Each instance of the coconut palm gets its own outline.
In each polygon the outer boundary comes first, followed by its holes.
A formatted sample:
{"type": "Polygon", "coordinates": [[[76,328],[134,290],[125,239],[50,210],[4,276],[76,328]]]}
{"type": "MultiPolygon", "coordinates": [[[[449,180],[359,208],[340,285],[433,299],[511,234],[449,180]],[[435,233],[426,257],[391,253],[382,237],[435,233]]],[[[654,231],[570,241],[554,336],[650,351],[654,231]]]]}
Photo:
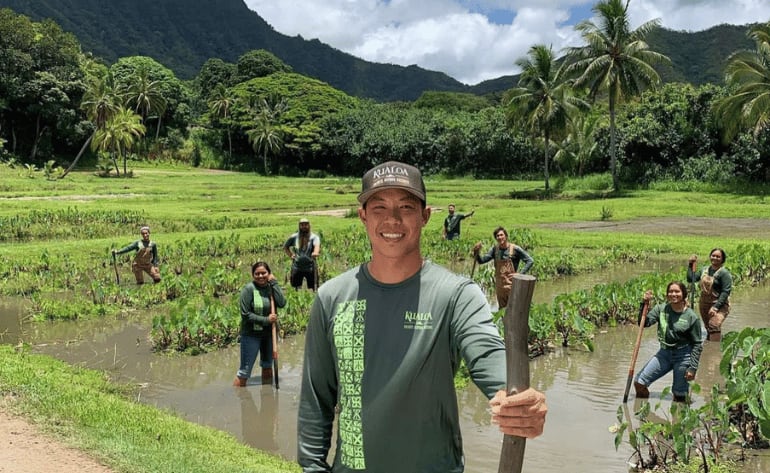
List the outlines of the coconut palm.
{"type": "Polygon", "coordinates": [[[283,131],[279,124],[280,116],[287,110],[287,101],[283,98],[279,100],[275,98],[268,100],[262,97],[256,116],[256,123],[254,128],[246,131],[249,140],[252,145],[255,152],[262,152],[265,175],[269,174],[269,154],[275,154],[283,147],[283,131]]]}
{"type": "Polygon", "coordinates": [[[83,96],[80,108],[85,112],[88,119],[94,123],[94,132],[90,135],[71,164],[61,175],[60,179],[64,178],[75,166],[98,130],[104,127],[109,119],[121,110],[121,98],[119,94],[113,76],[108,72],[101,77],[89,76],[87,88],[83,96]]]}
{"type": "Polygon", "coordinates": [[[660,82],[660,78],[653,65],[671,62],[668,57],[651,50],[645,40],[646,36],[661,23],[658,19],[648,21],[634,30],[630,30],[628,10],[629,0],[624,5],[622,0],[603,0],[596,4],[592,9],[599,19],[598,25],[589,20],[584,21],[575,26],[587,45],[568,49],[568,71],[576,77],[574,87],[587,87],[590,95],[594,99],[601,93],[605,93],[609,102],[610,126],[610,152],[613,186],[616,191],[620,189],[617,167],[616,151],[617,133],[615,121],[616,117],[616,107],[627,98],[640,95],[646,88],[655,88],[660,82]]]}
{"type": "Polygon", "coordinates": [[[228,143],[228,162],[232,159],[231,120],[229,120],[230,114],[230,110],[235,102],[235,99],[224,85],[219,82],[209,98],[208,103],[209,111],[214,118],[223,120],[226,122],[228,143]]]}
{"type": "Polygon", "coordinates": [[[596,140],[595,133],[598,128],[601,124],[600,115],[593,113],[589,113],[573,117],[569,122],[567,128],[567,135],[561,142],[557,144],[557,150],[554,156],[554,162],[560,164],[563,169],[569,169],[575,172],[578,177],[582,177],[588,164],[595,158],[598,148],[598,144],[596,140]]]}
{"type": "Polygon", "coordinates": [[[564,80],[563,70],[556,62],[551,48],[544,45],[536,45],[529,48],[528,57],[517,59],[516,64],[522,70],[517,87],[507,92],[505,99],[509,120],[513,123],[522,123],[531,134],[541,136],[544,142],[544,164],[545,190],[549,191],[549,170],[550,142],[564,131],[567,124],[569,115],[586,106],[585,102],[574,96],[569,82],[564,80]]]}
{"type": "Polygon", "coordinates": [[[751,130],[755,138],[770,125],[770,22],[754,26],[747,35],[756,42],[756,47],[754,51],[739,51],[734,53],[729,57],[726,71],[725,80],[732,93],[717,102],[716,107],[716,114],[721,117],[725,141],[730,142],[741,130],[751,130]]]}
{"type": "Polygon", "coordinates": [[[98,128],[91,143],[92,150],[109,153],[110,158],[114,164],[117,174],[120,175],[117,159],[123,157],[124,176],[127,172],[127,154],[131,150],[137,139],[144,135],[146,128],[141,122],[141,117],[131,110],[123,108],[110,118],[106,122],[102,128],[98,128]]]}
{"type": "Polygon", "coordinates": [[[164,97],[161,88],[161,81],[151,79],[149,69],[145,67],[139,67],[133,77],[131,82],[127,87],[124,93],[126,105],[134,109],[141,117],[142,124],[146,125],[146,121],[152,114],[156,114],[158,119],[156,134],[156,140],[158,136],[161,124],[161,119],[167,108],[167,101],[164,97]]]}

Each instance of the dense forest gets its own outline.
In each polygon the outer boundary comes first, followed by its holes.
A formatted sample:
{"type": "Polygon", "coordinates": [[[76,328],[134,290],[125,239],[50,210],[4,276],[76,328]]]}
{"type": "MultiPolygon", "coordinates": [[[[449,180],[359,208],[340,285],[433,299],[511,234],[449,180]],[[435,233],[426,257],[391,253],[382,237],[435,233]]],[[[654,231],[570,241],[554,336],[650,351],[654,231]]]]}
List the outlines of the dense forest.
{"type": "MultiPolygon", "coordinates": [[[[523,72],[505,91],[477,96],[467,91],[425,90],[415,100],[378,102],[313,77],[266,49],[249,49],[236,58],[210,57],[188,80],[153,56],[127,55],[105,62],[52,19],[37,21],[7,8],[0,11],[0,160],[44,169],[50,178],[62,178],[74,167],[96,168],[101,175],[130,175],[128,163],[134,159],[173,160],[206,167],[293,175],[358,175],[373,163],[393,158],[421,166],[426,172],[479,177],[544,177],[545,191],[549,190],[551,173],[560,178],[607,172],[616,190],[623,183],[646,183],[662,179],[723,182],[735,179],[764,182],[770,169],[766,99],[768,91],[768,23],[745,29],[742,48],[714,51],[714,58],[724,54],[724,66],[699,72],[722,78],[723,82],[680,81],[675,61],[692,53],[687,47],[655,49],[649,40],[662,32],[655,21],[610,37],[619,43],[600,48],[590,45],[558,53],[543,45],[532,45],[528,55],[515,61],[523,72]],[[616,50],[624,54],[609,62],[603,54],[616,50]],[[613,70],[597,70],[600,64],[612,64],[613,70]]],[[[627,13],[620,0],[603,0],[594,7],[600,14],[622,18],[627,13]]],[[[601,27],[588,22],[580,31],[584,36],[596,34],[601,27]]],[[[71,11],[77,0],[39,3],[59,4],[71,11]]],[[[739,32],[741,28],[723,27],[719,31],[739,32]]],[[[170,20],[163,31],[177,29],[170,20]]],[[[92,12],[105,10],[94,3],[92,12]]]]}

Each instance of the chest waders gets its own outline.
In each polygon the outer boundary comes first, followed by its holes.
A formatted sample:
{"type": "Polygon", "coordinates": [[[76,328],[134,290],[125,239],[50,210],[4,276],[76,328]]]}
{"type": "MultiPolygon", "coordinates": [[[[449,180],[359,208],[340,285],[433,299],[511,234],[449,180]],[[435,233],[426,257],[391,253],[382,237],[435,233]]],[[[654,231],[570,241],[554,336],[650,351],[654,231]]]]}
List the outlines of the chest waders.
{"type": "Polygon", "coordinates": [[[708,311],[712,308],[719,297],[719,293],[714,290],[714,284],[715,278],[722,269],[721,267],[715,271],[713,276],[708,275],[708,266],[702,270],[699,284],[701,291],[701,295],[699,301],[699,309],[701,317],[708,332],[708,340],[713,341],[717,341],[721,340],[721,326],[728,315],[730,311],[729,297],[721,308],[718,309],[716,315],[710,315],[708,311]]]}
{"type": "Polygon", "coordinates": [[[506,309],[513,281],[513,276],[516,272],[511,258],[503,258],[504,250],[499,247],[495,249],[495,257],[494,261],[495,267],[495,283],[496,295],[498,303],[498,309],[506,309]]]}
{"type": "Polygon", "coordinates": [[[157,267],[152,266],[152,258],[153,260],[152,249],[153,245],[151,243],[144,247],[140,242],[140,247],[136,254],[132,263],[132,271],[135,276],[137,284],[144,284],[143,272],[147,272],[156,284],[161,280],[158,269],[157,267]]]}

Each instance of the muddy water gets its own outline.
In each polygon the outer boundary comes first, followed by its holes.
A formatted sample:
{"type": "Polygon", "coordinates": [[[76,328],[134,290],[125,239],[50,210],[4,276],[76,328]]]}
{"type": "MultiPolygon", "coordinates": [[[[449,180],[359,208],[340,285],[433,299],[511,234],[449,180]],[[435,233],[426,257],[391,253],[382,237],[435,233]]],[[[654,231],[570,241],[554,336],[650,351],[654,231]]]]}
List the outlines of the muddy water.
{"type": "MultiPolygon", "coordinates": [[[[238,361],[238,346],[197,357],[153,355],[148,344],[149,319],[146,315],[128,318],[70,323],[28,323],[21,320],[22,309],[17,301],[0,301],[0,341],[13,344],[23,341],[35,345],[37,351],[55,356],[68,362],[109,372],[118,380],[137,385],[137,397],[141,402],[172,410],[189,420],[230,432],[246,444],[293,459],[296,451],[296,418],[303,337],[290,337],[280,344],[280,391],[261,385],[257,377],[244,390],[230,387],[238,361]]],[[[595,353],[561,349],[531,361],[532,386],[547,392],[549,408],[548,422],[543,436],[527,443],[524,471],[555,472],[625,472],[631,451],[625,444],[615,451],[609,427],[616,423],[616,411],[621,404],[632,349],[638,331],[633,327],[622,327],[597,334],[595,353]]],[[[486,400],[473,385],[458,393],[468,473],[496,472],[502,436],[489,423],[486,400]]],[[[585,277],[538,283],[534,300],[543,303],[559,293],[590,287],[597,283],[612,280],[624,280],[643,272],[671,269],[672,262],[658,261],[585,277]]],[[[766,327],[770,325],[770,292],[767,287],[740,289],[734,298],[734,311],[725,323],[726,330],[738,330],[745,326],[766,327]]],[[[705,388],[721,381],[718,371],[719,352],[716,344],[706,344],[697,380],[705,388]]],[[[638,359],[636,370],[658,349],[653,331],[646,331],[638,359]]],[[[764,451],[765,457],[751,459],[744,471],[755,473],[770,471],[770,459],[764,451]]],[[[670,375],[655,383],[651,389],[653,401],[660,399],[662,389],[670,383],[670,375]]],[[[632,394],[628,405],[632,410],[635,405],[632,394]]],[[[667,408],[670,400],[662,399],[662,408],[667,408]]],[[[696,404],[704,401],[696,396],[696,404]]]]}

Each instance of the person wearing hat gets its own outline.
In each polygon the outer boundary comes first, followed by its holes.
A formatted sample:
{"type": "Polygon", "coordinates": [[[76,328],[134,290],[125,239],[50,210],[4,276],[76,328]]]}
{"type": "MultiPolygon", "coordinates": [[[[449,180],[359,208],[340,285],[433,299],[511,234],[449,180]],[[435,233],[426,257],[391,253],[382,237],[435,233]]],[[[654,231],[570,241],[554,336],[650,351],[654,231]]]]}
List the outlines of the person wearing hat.
{"type": "Polygon", "coordinates": [[[368,471],[429,473],[462,472],[464,467],[454,376],[463,360],[476,384],[490,400],[493,421],[506,434],[532,438],[542,434],[547,410],[544,394],[531,388],[509,397],[505,391],[506,371],[505,348],[483,292],[475,283],[421,257],[420,238],[432,211],[426,204],[426,189],[419,169],[400,162],[385,162],[367,171],[363,176],[358,213],[371,245],[371,259],[326,282],[318,291],[312,305],[306,336],[298,417],[298,461],[304,472],[341,472],[368,471]],[[327,461],[337,412],[336,450],[332,466],[327,461]]]}
{"type": "Polygon", "coordinates": [[[161,278],[159,272],[159,263],[156,243],[150,240],[150,228],[144,225],[140,230],[141,239],[134,242],[119,250],[112,249],[113,256],[125,253],[131,251],[136,251],[134,259],[132,263],[132,270],[135,276],[137,285],[144,284],[144,278],[143,273],[148,273],[155,283],[161,282],[161,278]]]}
{"type": "Polygon", "coordinates": [[[290,274],[290,283],[293,288],[298,289],[302,287],[303,280],[307,281],[307,288],[315,290],[317,282],[316,279],[317,273],[316,260],[320,253],[320,237],[316,234],[311,232],[310,221],[305,218],[300,218],[298,225],[298,231],[290,236],[284,244],[284,252],[290,257],[292,262],[290,274]]]}
{"type": "Polygon", "coordinates": [[[454,212],[456,208],[454,204],[448,204],[448,214],[443,223],[443,239],[450,240],[458,239],[460,236],[461,221],[467,218],[472,217],[475,212],[474,210],[467,214],[458,213],[454,212]]]}

